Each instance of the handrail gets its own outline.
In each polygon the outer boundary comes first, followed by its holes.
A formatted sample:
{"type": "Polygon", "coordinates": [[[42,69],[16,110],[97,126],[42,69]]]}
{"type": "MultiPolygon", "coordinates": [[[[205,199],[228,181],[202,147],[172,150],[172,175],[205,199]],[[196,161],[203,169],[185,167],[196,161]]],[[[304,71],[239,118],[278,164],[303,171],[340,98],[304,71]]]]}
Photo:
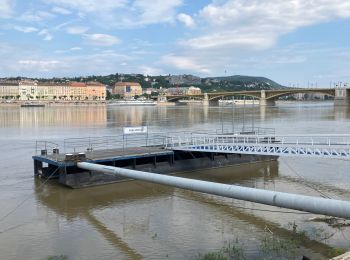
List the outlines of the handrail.
{"type": "MultiPolygon", "coordinates": [[[[228,143],[233,144],[237,143],[249,145],[250,144],[260,145],[264,145],[269,144],[274,146],[299,145],[316,147],[327,146],[346,147],[350,147],[350,135],[284,135],[240,135],[192,135],[190,136],[179,136],[175,137],[177,139],[176,143],[172,142],[172,146],[176,145],[179,146],[183,145],[204,144],[212,144],[217,143],[226,144],[228,143]]],[[[174,140],[173,136],[172,139],[167,138],[167,143],[169,140],[174,140]]]]}
{"type": "Polygon", "coordinates": [[[254,154],[280,156],[308,156],[334,158],[350,158],[350,135],[300,135],[225,135],[204,135],[173,136],[167,139],[166,149],[189,151],[214,152],[227,153],[254,154]]]}

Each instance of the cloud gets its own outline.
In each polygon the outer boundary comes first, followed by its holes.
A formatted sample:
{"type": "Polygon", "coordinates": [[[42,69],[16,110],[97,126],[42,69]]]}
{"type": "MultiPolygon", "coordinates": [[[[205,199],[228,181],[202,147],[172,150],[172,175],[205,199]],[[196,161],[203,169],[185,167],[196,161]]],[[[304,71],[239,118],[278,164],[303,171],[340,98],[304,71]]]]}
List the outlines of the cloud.
{"type": "Polygon", "coordinates": [[[100,12],[102,13],[106,11],[111,11],[117,8],[123,7],[127,4],[128,0],[97,0],[99,1],[93,0],[73,0],[75,1],[69,0],[45,0],[45,3],[51,3],[55,4],[59,6],[77,10],[81,12],[87,13],[91,13],[100,12]]]}
{"type": "Polygon", "coordinates": [[[43,36],[43,40],[47,41],[51,41],[53,38],[53,37],[50,32],[46,29],[41,30],[38,34],[39,36],[43,36]]]}
{"type": "Polygon", "coordinates": [[[49,12],[43,11],[35,11],[29,10],[31,11],[27,11],[21,15],[18,19],[19,20],[27,22],[40,22],[44,20],[51,19],[55,17],[55,15],[49,12]]]}
{"type": "Polygon", "coordinates": [[[142,25],[168,22],[172,22],[176,13],[176,8],[183,4],[183,0],[174,0],[170,1],[158,0],[149,1],[145,0],[135,0],[132,6],[132,8],[136,10],[137,13],[139,13],[139,17],[136,21],[136,24],[142,25]]]}
{"type": "Polygon", "coordinates": [[[161,63],[174,67],[183,71],[190,71],[200,73],[210,73],[210,70],[206,67],[198,64],[193,57],[185,56],[179,56],[172,54],[168,55],[166,55],[161,58],[161,63]]]}
{"type": "Polygon", "coordinates": [[[26,70],[35,70],[47,72],[57,68],[60,64],[61,62],[57,60],[38,60],[29,59],[25,60],[19,60],[18,63],[21,69],[26,70]]]}
{"type": "MultiPolygon", "coordinates": [[[[178,45],[177,52],[165,55],[161,59],[162,63],[181,72],[196,72],[202,75],[221,73],[227,69],[235,73],[243,73],[254,70],[262,74],[269,70],[274,70],[280,66],[296,69],[296,64],[304,64],[312,62],[315,58],[296,50],[278,54],[274,51],[279,48],[275,45],[281,36],[305,27],[328,22],[333,20],[350,18],[350,0],[257,0],[213,0],[210,4],[203,7],[197,12],[187,16],[183,13],[177,14],[177,20],[183,23],[188,27],[195,26],[196,30],[193,30],[183,38],[177,40],[178,45]]],[[[332,51],[332,56],[336,52],[332,51]]]]}
{"type": "Polygon", "coordinates": [[[73,47],[69,49],[71,50],[69,51],[79,51],[83,49],[80,47],[73,47]]]}
{"type": "Polygon", "coordinates": [[[55,50],[54,53],[63,54],[71,52],[79,51],[83,49],[80,47],[73,47],[68,49],[63,49],[55,50]]]}
{"type": "Polygon", "coordinates": [[[183,13],[181,13],[177,15],[177,19],[185,25],[186,27],[193,28],[196,26],[195,22],[191,16],[183,13]]]}
{"type": "Polygon", "coordinates": [[[72,34],[82,34],[86,32],[87,30],[88,32],[89,27],[81,26],[72,26],[67,28],[67,33],[72,34]]]}
{"type": "Polygon", "coordinates": [[[262,49],[272,47],[280,36],[298,29],[302,27],[309,26],[339,18],[350,18],[350,1],[338,0],[295,0],[291,1],[279,0],[229,0],[227,1],[216,1],[206,6],[198,13],[204,33],[198,35],[183,41],[180,43],[195,49],[220,48],[227,46],[229,47],[246,46],[253,48],[262,49]]]}
{"type": "Polygon", "coordinates": [[[12,12],[13,5],[14,1],[12,0],[0,0],[0,18],[9,18],[11,16],[12,12]]]}
{"type": "MultiPolygon", "coordinates": [[[[142,65],[138,67],[140,73],[144,74],[145,75],[160,75],[162,74],[162,70],[158,68],[153,67],[144,65],[142,65]]],[[[127,65],[126,63],[123,64],[127,65]]],[[[121,65],[123,65],[122,63],[121,65]]]]}
{"type": "Polygon", "coordinates": [[[71,10],[75,10],[78,12],[78,16],[83,19],[89,16],[89,20],[104,27],[131,28],[136,27],[140,27],[151,24],[168,23],[174,22],[177,14],[176,9],[183,4],[183,0],[170,0],[172,1],[156,0],[151,1],[145,0],[101,0],[97,1],[93,0],[46,0],[45,3],[50,3],[62,8],[71,10]]]}
{"type": "Polygon", "coordinates": [[[30,27],[18,26],[14,26],[14,29],[20,32],[27,33],[35,32],[39,30],[38,29],[34,27],[30,27]]]}
{"type": "Polygon", "coordinates": [[[52,12],[63,15],[68,15],[72,13],[70,10],[60,7],[56,6],[55,5],[52,9],[52,12]]]}
{"type": "Polygon", "coordinates": [[[121,41],[116,37],[111,35],[105,34],[84,34],[83,38],[87,41],[88,41],[89,44],[101,46],[111,46],[119,43],[121,41]]]}
{"type": "Polygon", "coordinates": [[[179,41],[180,44],[189,47],[196,49],[223,48],[221,47],[239,47],[259,49],[264,49],[273,46],[276,40],[276,36],[267,32],[250,32],[252,31],[227,30],[198,37],[183,41],[179,41]]]}

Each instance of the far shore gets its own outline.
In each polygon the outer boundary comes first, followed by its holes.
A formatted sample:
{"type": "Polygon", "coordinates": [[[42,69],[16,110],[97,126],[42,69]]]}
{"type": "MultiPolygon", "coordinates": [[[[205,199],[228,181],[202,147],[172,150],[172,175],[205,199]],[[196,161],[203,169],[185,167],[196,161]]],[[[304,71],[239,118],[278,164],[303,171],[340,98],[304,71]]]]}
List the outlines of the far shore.
{"type": "Polygon", "coordinates": [[[104,100],[100,100],[78,101],[58,101],[30,100],[16,100],[12,101],[0,101],[0,106],[19,106],[23,104],[44,104],[47,106],[52,106],[71,105],[104,105],[109,102],[104,100]]]}

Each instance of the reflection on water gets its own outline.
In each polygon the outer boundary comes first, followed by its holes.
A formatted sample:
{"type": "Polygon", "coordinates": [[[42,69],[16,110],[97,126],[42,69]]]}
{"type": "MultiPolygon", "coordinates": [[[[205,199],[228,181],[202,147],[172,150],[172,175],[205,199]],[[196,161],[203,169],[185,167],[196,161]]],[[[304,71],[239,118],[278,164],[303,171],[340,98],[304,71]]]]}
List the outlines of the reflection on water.
{"type": "MultiPolygon", "coordinates": [[[[41,187],[43,181],[32,177],[33,172],[31,156],[35,139],[53,137],[57,140],[75,136],[95,136],[119,134],[124,125],[148,125],[151,131],[171,131],[187,129],[228,129],[255,126],[276,128],[276,133],[347,133],[350,125],[348,108],[334,107],[330,104],[282,103],[275,107],[213,107],[191,106],[167,107],[117,107],[99,106],[30,108],[0,107],[0,151],[3,157],[0,188],[0,218],[25,201],[10,217],[0,221],[0,259],[44,259],[49,255],[67,255],[71,259],[192,259],[200,252],[219,250],[227,241],[242,241],[250,258],[258,255],[260,240],[264,237],[266,226],[279,237],[288,238],[294,235],[288,224],[295,222],[299,228],[311,234],[316,227],[335,234],[331,239],[321,242],[305,239],[302,250],[306,256],[323,259],[333,246],[346,248],[350,245],[345,238],[350,236],[348,228],[337,231],[322,223],[315,223],[306,221],[313,216],[297,212],[279,213],[281,209],[158,185],[135,181],[76,190],[69,189],[50,182],[41,187]]],[[[318,190],[333,198],[350,199],[350,195],[347,188],[350,183],[347,161],[328,161],[316,159],[281,158],[277,161],[250,164],[186,173],[185,177],[316,196],[320,196],[318,190]]]]}
{"type": "Polygon", "coordinates": [[[60,106],[56,107],[38,108],[32,107],[0,107],[0,119],[1,117],[0,126],[2,128],[10,127],[19,128],[38,127],[57,126],[67,126],[71,127],[85,125],[99,125],[104,126],[107,122],[107,117],[106,106],[100,106],[72,107],[69,109],[60,106]]]}

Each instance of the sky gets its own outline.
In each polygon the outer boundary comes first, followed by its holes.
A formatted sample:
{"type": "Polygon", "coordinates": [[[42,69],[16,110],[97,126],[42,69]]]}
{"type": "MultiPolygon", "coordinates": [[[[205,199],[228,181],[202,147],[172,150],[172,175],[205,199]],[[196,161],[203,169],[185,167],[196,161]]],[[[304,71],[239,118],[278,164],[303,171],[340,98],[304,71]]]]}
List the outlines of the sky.
{"type": "Polygon", "coordinates": [[[199,1],[175,0],[0,0],[0,77],[22,76],[27,77],[65,77],[95,75],[105,75],[119,73],[138,73],[148,75],[191,74],[203,77],[237,75],[264,76],[287,86],[310,86],[327,87],[332,86],[337,82],[350,82],[350,0],[203,0],[199,1]]]}

